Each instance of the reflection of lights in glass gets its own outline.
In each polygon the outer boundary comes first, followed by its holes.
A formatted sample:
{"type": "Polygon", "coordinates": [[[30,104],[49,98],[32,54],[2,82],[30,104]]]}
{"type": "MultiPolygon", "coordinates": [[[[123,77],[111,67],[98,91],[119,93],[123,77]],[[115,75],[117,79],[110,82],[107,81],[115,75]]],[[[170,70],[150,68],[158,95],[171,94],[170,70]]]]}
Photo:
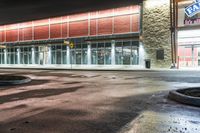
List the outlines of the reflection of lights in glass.
{"type": "Polygon", "coordinates": [[[182,31],[179,31],[178,34],[178,43],[181,44],[199,44],[200,42],[200,30],[186,30],[182,31]]]}

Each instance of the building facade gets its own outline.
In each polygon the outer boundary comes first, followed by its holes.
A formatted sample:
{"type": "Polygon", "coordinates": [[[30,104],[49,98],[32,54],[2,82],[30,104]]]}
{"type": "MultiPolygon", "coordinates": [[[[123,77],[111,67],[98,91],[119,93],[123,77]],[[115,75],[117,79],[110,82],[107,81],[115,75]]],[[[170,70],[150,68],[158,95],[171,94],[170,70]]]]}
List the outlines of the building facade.
{"type": "MultiPolygon", "coordinates": [[[[189,8],[194,7],[193,5],[199,4],[199,1],[197,0],[186,0],[184,1],[179,2],[178,9],[178,33],[178,63],[180,68],[200,68],[200,15],[199,10],[192,8],[192,12],[195,12],[191,15],[187,14],[186,10],[188,6],[189,8]]],[[[190,10],[187,10],[189,11],[188,13],[190,13],[190,10]]],[[[199,9],[200,7],[196,7],[199,9]]]]}
{"type": "Polygon", "coordinates": [[[76,69],[138,69],[145,68],[147,64],[147,58],[150,62],[151,68],[170,68],[171,62],[170,26],[170,4],[169,0],[146,0],[142,2],[124,7],[83,13],[64,16],[20,23],[0,26],[0,67],[23,68],[53,68],[76,69]]]}

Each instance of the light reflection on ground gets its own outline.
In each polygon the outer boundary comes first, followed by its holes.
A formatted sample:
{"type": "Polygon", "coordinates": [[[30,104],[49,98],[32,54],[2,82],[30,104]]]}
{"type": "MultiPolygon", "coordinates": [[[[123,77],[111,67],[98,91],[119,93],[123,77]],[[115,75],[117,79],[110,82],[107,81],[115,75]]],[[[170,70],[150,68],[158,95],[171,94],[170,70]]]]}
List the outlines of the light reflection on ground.
{"type": "Polygon", "coordinates": [[[113,72],[109,71],[106,72],[102,71],[93,72],[79,71],[56,71],[50,70],[46,71],[38,70],[0,70],[0,74],[7,73],[5,74],[13,73],[28,76],[32,78],[32,80],[29,84],[13,86],[0,86],[0,133],[8,133],[12,132],[17,133],[94,133],[169,133],[177,132],[182,133],[199,133],[200,129],[200,108],[179,104],[171,100],[167,99],[168,92],[175,89],[189,87],[200,86],[200,75],[196,71],[190,72],[185,71],[183,72],[170,71],[156,72],[142,72],[126,71],[122,72],[118,71],[113,72]]]}

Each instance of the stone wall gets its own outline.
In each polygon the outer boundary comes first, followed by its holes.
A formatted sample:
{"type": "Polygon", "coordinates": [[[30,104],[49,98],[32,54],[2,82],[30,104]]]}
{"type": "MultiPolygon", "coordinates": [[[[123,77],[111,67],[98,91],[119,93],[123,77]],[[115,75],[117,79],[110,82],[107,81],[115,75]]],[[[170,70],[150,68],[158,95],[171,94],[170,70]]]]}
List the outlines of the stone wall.
{"type": "Polygon", "coordinates": [[[145,0],[143,3],[143,19],[142,23],[143,29],[143,43],[145,51],[145,58],[147,59],[151,59],[151,68],[170,68],[171,62],[171,54],[170,29],[170,4],[169,0],[145,0]],[[156,51],[159,49],[164,49],[164,60],[157,60],[156,57],[156,51]]]}

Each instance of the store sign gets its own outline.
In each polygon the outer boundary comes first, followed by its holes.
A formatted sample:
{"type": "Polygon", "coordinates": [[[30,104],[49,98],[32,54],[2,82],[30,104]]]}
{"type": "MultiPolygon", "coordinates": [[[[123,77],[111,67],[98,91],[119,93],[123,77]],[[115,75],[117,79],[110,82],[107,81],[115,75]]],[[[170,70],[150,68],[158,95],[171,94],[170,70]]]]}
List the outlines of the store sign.
{"type": "Polygon", "coordinates": [[[200,18],[196,18],[192,19],[188,19],[184,20],[184,25],[191,25],[196,24],[200,24],[200,18]]]}
{"type": "Polygon", "coordinates": [[[185,13],[186,13],[188,17],[191,17],[195,15],[200,12],[200,0],[194,0],[195,2],[195,3],[185,8],[185,13]]]}

